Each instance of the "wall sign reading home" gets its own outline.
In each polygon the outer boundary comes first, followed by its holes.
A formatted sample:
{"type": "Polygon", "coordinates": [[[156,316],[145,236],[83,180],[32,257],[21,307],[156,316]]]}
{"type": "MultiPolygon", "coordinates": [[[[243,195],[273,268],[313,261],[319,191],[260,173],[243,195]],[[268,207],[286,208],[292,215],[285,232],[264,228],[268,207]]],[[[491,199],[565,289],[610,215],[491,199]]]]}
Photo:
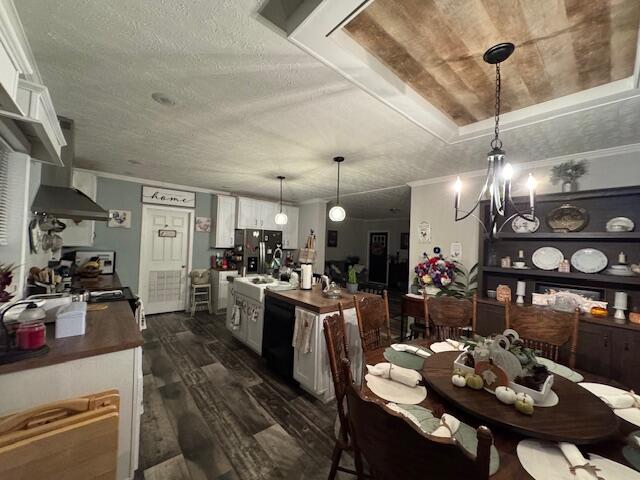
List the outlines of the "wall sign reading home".
{"type": "Polygon", "coordinates": [[[145,203],[192,208],[195,208],[195,193],[191,192],[176,190],[150,186],[142,186],[142,202],[145,203]]]}

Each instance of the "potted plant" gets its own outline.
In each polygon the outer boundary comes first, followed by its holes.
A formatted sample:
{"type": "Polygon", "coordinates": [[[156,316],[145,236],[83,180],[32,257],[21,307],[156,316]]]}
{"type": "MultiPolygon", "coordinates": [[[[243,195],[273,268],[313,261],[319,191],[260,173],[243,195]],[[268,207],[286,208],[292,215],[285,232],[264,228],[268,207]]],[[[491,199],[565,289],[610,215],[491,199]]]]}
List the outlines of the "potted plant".
{"type": "Polygon", "coordinates": [[[551,176],[550,180],[553,185],[555,185],[560,182],[562,183],[562,192],[573,192],[578,191],[578,179],[588,173],[587,161],[583,160],[577,161],[571,160],[566,162],[553,166],[551,170],[551,176]]]}
{"type": "Polygon", "coordinates": [[[353,265],[348,267],[347,288],[348,292],[353,294],[357,293],[358,289],[358,283],[357,274],[355,269],[353,265]]]}
{"type": "Polygon", "coordinates": [[[478,263],[474,264],[468,271],[462,263],[457,262],[453,262],[454,266],[453,271],[455,275],[454,281],[442,288],[440,290],[436,295],[437,297],[444,296],[448,296],[461,299],[471,298],[477,290],[477,273],[478,263]]]}

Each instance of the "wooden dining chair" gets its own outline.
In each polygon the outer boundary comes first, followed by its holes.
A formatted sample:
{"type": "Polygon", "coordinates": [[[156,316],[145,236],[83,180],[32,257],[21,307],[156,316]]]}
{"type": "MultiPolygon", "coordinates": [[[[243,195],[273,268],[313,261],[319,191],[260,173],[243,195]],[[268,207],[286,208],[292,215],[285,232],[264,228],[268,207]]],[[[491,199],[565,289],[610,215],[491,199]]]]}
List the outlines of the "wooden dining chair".
{"type": "Polygon", "coordinates": [[[363,353],[374,349],[389,345],[391,341],[390,321],[388,297],[386,289],[381,296],[368,295],[360,298],[354,295],[354,301],[363,353]],[[383,334],[387,336],[383,340],[383,334]]]}
{"type": "Polygon", "coordinates": [[[505,306],[505,326],[516,331],[527,347],[541,351],[541,355],[558,363],[560,348],[566,344],[569,344],[569,361],[567,365],[571,368],[575,368],[576,352],[578,340],[579,314],[578,308],[573,312],[564,312],[553,310],[548,307],[532,306],[517,306],[507,302],[505,306]]]}
{"type": "MultiPolygon", "coordinates": [[[[485,480],[489,478],[490,464],[490,450],[493,440],[490,430],[482,425],[476,432],[478,442],[476,458],[470,454],[454,439],[430,436],[421,432],[419,428],[401,415],[387,408],[381,400],[364,397],[353,385],[349,360],[344,360],[342,364],[344,375],[348,380],[346,391],[350,428],[354,450],[368,464],[371,476],[377,480],[416,479],[420,478],[439,479],[464,479],[485,480]]],[[[361,469],[361,464],[355,468],[361,469]]]]}
{"type": "Polygon", "coordinates": [[[424,309],[424,317],[426,321],[425,329],[430,338],[436,341],[443,341],[449,338],[456,339],[462,336],[470,337],[472,333],[476,331],[477,311],[477,297],[475,293],[471,299],[460,299],[446,296],[436,297],[428,297],[425,292],[423,301],[424,309]]]}
{"type": "Polygon", "coordinates": [[[378,283],[372,282],[364,282],[358,284],[358,290],[361,292],[373,294],[378,295],[383,295],[385,288],[385,284],[378,283]]]}
{"type": "MultiPolygon", "coordinates": [[[[340,313],[326,317],[323,321],[324,333],[331,372],[334,386],[339,424],[339,428],[332,456],[332,461],[328,480],[333,480],[339,470],[340,471],[356,475],[355,471],[340,466],[340,462],[343,452],[353,450],[349,440],[347,413],[345,407],[345,396],[347,383],[342,366],[342,359],[349,359],[348,347],[345,332],[344,318],[340,307],[340,313]]],[[[356,458],[356,464],[360,459],[356,458]]]]}

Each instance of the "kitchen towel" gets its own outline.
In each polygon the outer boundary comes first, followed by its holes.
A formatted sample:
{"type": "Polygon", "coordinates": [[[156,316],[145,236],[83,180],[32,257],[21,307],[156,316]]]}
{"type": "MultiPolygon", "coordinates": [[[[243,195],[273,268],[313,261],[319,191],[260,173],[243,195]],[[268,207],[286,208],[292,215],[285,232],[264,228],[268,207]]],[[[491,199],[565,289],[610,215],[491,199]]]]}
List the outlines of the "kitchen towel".
{"type": "Polygon", "coordinates": [[[146,329],[147,328],[145,315],[143,303],[142,299],[139,298],[137,302],[137,308],[136,306],[135,316],[136,322],[140,330],[141,331],[146,329]]]}
{"type": "Polygon", "coordinates": [[[292,345],[299,353],[307,354],[312,351],[311,340],[316,316],[314,313],[300,309],[296,309],[295,314],[295,321],[292,345]]]}
{"type": "Polygon", "coordinates": [[[422,379],[421,374],[414,370],[409,369],[397,366],[387,362],[383,362],[375,365],[376,366],[367,365],[367,369],[369,374],[392,380],[401,383],[410,387],[416,387],[422,379]]]}
{"type": "Polygon", "coordinates": [[[241,316],[241,311],[240,306],[236,304],[236,305],[233,306],[231,318],[231,326],[233,330],[237,330],[240,328],[241,316]]]}

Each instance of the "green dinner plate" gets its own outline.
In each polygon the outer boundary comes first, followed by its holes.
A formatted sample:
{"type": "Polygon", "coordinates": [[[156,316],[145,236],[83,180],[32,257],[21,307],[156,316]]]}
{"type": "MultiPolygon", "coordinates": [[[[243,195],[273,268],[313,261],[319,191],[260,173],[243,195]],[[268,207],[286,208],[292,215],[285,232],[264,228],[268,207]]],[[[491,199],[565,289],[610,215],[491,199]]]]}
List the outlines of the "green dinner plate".
{"type": "MultiPolygon", "coordinates": [[[[389,363],[405,368],[416,370],[422,370],[424,362],[424,358],[411,353],[397,351],[390,347],[388,347],[384,353],[384,357],[389,363]]],[[[429,350],[425,349],[424,350],[431,352],[429,350]]]]}

